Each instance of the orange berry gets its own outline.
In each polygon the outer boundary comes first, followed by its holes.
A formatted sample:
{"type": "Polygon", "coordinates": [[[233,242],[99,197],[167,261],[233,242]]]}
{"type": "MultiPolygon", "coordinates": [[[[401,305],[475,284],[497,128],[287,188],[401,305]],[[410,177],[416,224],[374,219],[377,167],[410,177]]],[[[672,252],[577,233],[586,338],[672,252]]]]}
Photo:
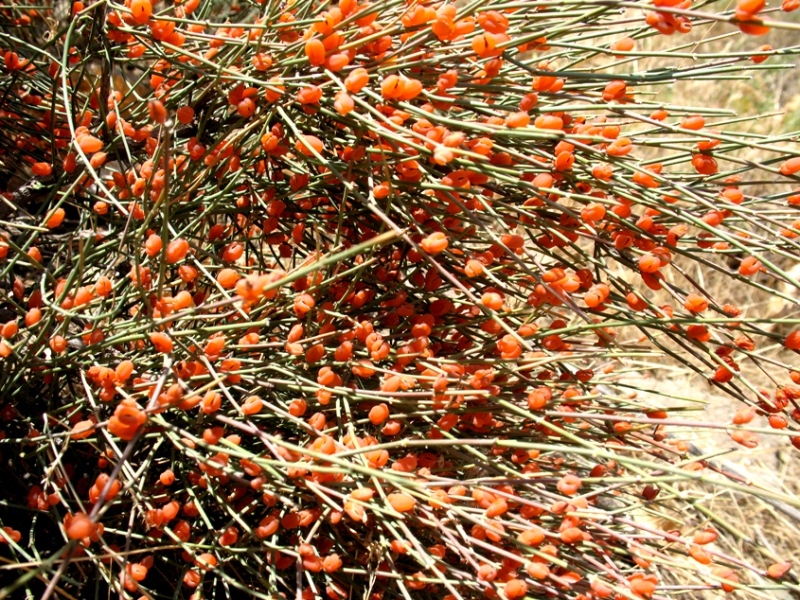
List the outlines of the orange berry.
{"type": "Polygon", "coordinates": [[[306,156],[313,156],[313,153],[321,154],[324,149],[324,144],[318,137],[311,135],[304,135],[296,142],[295,146],[296,150],[306,156]]]}
{"type": "Polygon", "coordinates": [[[482,564],[478,569],[477,576],[479,580],[484,581],[493,581],[497,576],[497,570],[490,564],[482,564]]]}
{"type": "Polygon", "coordinates": [[[196,588],[200,584],[202,576],[198,571],[194,570],[188,570],[185,574],[182,580],[184,585],[185,585],[189,588],[196,588]]]}
{"type": "Polygon", "coordinates": [[[36,324],[41,320],[42,316],[42,311],[38,308],[31,308],[26,314],[24,318],[25,325],[28,327],[31,327],[36,324]]]}
{"type": "Polygon", "coordinates": [[[135,23],[139,25],[146,24],[152,15],[152,5],[150,0],[131,0],[130,8],[135,23]]]}
{"type": "Polygon", "coordinates": [[[163,486],[169,486],[173,484],[175,480],[175,474],[171,469],[167,469],[161,473],[159,477],[159,480],[163,486]]]}
{"type": "Polygon", "coordinates": [[[748,276],[753,275],[757,273],[763,269],[763,265],[755,256],[749,256],[744,258],[740,264],[739,269],[739,273],[744,276],[748,276]]]}
{"type": "Polygon", "coordinates": [[[638,264],[639,270],[643,273],[650,273],[650,274],[658,272],[662,265],[661,260],[657,257],[652,254],[646,254],[639,258],[638,264]]]}
{"type": "Polygon", "coordinates": [[[799,171],[800,171],[800,157],[793,157],[781,163],[780,170],[781,174],[786,175],[793,175],[799,171]]]}
{"type": "Polygon", "coordinates": [[[516,112],[506,117],[505,121],[505,125],[510,128],[520,128],[528,126],[530,122],[530,116],[525,112],[516,112]]]}
{"type": "Polygon", "coordinates": [[[487,292],[482,295],[481,299],[481,303],[486,307],[492,310],[498,311],[502,309],[503,305],[503,297],[499,293],[493,292],[487,292]]]}
{"type": "Polygon", "coordinates": [[[388,407],[385,403],[381,403],[371,408],[369,414],[369,418],[370,422],[374,425],[379,425],[383,423],[388,419],[390,412],[388,407]]]}
{"type": "Polygon", "coordinates": [[[628,52],[632,50],[635,46],[635,42],[632,38],[628,37],[624,37],[612,43],[610,47],[612,51],[619,52],[628,52]]]}
{"type": "Polygon", "coordinates": [[[326,68],[333,72],[338,72],[345,68],[350,62],[350,58],[348,54],[344,53],[334,53],[327,58],[324,63],[326,68]]]}
{"type": "Polygon", "coordinates": [[[473,38],[471,44],[473,50],[479,57],[486,57],[493,53],[497,44],[497,37],[488,31],[473,38]]]}
{"type": "Polygon", "coordinates": [[[181,106],[176,112],[176,116],[178,121],[182,124],[189,124],[194,120],[195,112],[193,108],[189,106],[181,106]]]}
{"type": "Polygon", "coordinates": [[[693,537],[693,542],[698,545],[705,545],[713,542],[717,539],[718,535],[716,531],[710,528],[695,533],[693,537]]]}
{"type": "Polygon", "coordinates": [[[333,573],[339,570],[343,564],[341,558],[336,554],[332,554],[324,558],[322,565],[322,569],[327,573],[333,573]]]}
{"type": "Polygon", "coordinates": [[[756,415],[756,411],[755,407],[751,406],[746,406],[739,409],[735,414],[732,420],[733,423],[737,425],[743,425],[749,423],[754,419],[756,415]]]}
{"type": "Polygon", "coordinates": [[[145,249],[147,256],[152,257],[156,256],[161,250],[163,246],[162,240],[160,236],[156,234],[151,234],[148,238],[145,243],[145,249]]]}
{"type": "Polygon", "coordinates": [[[0,326],[0,336],[6,339],[10,339],[15,336],[19,329],[18,324],[14,321],[10,321],[0,326]]]}
{"type": "Polygon", "coordinates": [[[723,590],[728,593],[732,592],[737,588],[733,584],[738,583],[738,577],[734,571],[727,567],[718,567],[712,570],[713,575],[725,581],[720,584],[723,590]]]}
{"type": "Polygon", "coordinates": [[[402,85],[401,78],[396,75],[389,75],[381,82],[381,93],[384,99],[393,99],[398,98],[402,91],[402,85]]]}
{"type": "Polygon", "coordinates": [[[584,537],[583,532],[577,527],[569,527],[560,532],[560,537],[561,541],[567,544],[575,544],[579,542],[583,541],[584,537]]]}
{"type": "Polygon", "coordinates": [[[41,177],[47,177],[51,175],[53,170],[51,164],[46,162],[37,162],[32,165],[31,169],[34,175],[41,177]]]}
{"type": "Polygon", "coordinates": [[[182,260],[187,254],[189,250],[189,244],[184,238],[177,238],[169,243],[166,250],[166,259],[168,264],[174,264],[182,260]]]}
{"type": "Polygon", "coordinates": [[[770,565],[767,570],[767,574],[770,578],[777,579],[781,578],[790,571],[792,567],[791,563],[787,562],[781,562],[770,565]]]}
{"type": "Polygon", "coordinates": [[[528,585],[521,579],[512,579],[506,583],[505,582],[504,591],[505,596],[510,600],[524,597],[527,593],[528,589],[528,585]]]}
{"type": "Polygon", "coordinates": [[[235,262],[243,255],[244,251],[244,246],[241,242],[234,241],[224,247],[222,254],[222,259],[226,262],[230,263],[235,262]]]}
{"type": "Polygon", "coordinates": [[[96,527],[89,517],[84,513],[79,512],[72,516],[65,527],[68,539],[77,540],[90,537],[95,533],[96,527]]]}
{"type": "Polygon", "coordinates": [[[768,417],[769,426],[775,429],[784,429],[788,427],[789,423],[785,416],[773,414],[768,417]]]}
{"type": "MultiPolygon", "coordinates": [[[[769,54],[759,54],[751,57],[754,63],[759,64],[765,62],[769,58],[769,54]]],[[[773,49],[771,45],[765,44],[758,48],[757,52],[764,53],[772,53],[773,49]]]]}
{"type": "Polygon", "coordinates": [[[302,88],[297,94],[296,98],[299,103],[311,105],[318,104],[322,97],[323,91],[320,87],[313,85],[302,88]]]}
{"type": "Polygon", "coordinates": [[[78,144],[80,148],[83,152],[87,154],[91,154],[100,151],[104,146],[103,142],[99,139],[93,136],[87,134],[78,138],[78,144]]]}
{"type": "Polygon", "coordinates": [[[52,212],[48,217],[44,225],[49,229],[53,229],[59,227],[63,222],[65,218],[65,213],[64,209],[59,207],[52,212]]]}
{"type": "Polygon", "coordinates": [[[324,64],[326,51],[324,45],[320,40],[315,38],[307,41],[305,45],[305,54],[312,66],[319,66],[324,64]]]}
{"type": "Polygon", "coordinates": [[[650,114],[650,118],[657,121],[662,121],[666,119],[669,115],[667,111],[663,109],[657,109],[650,114]]]}
{"type": "MultiPolygon", "coordinates": [[[[22,538],[22,534],[18,531],[7,525],[3,527],[3,531],[10,537],[13,542],[19,542],[22,538]]],[[[8,542],[5,537],[0,536],[0,544],[7,544],[8,542]]]]}
{"type": "Polygon", "coordinates": [[[141,563],[127,563],[126,569],[132,579],[137,582],[143,581],[146,577],[147,573],[149,569],[141,563]]]}
{"type": "Polygon", "coordinates": [[[693,543],[690,547],[688,552],[691,557],[696,561],[701,564],[710,564],[712,561],[711,557],[697,545],[693,543]]]}
{"type": "Polygon", "coordinates": [[[535,579],[542,580],[547,579],[550,574],[550,569],[546,564],[538,562],[529,562],[525,568],[526,573],[535,579]]]}
{"type": "Polygon", "coordinates": [[[656,583],[646,578],[635,578],[630,583],[630,587],[632,592],[637,595],[644,598],[650,598],[654,593],[656,589],[656,583]]]}
{"type": "Polygon", "coordinates": [[[680,125],[682,128],[692,130],[698,130],[702,129],[705,125],[705,119],[701,116],[687,116],[682,119],[680,125]]]}
{"type": "Polygon", "coordinates": [[[256,109],[256,105],[253,99],[248,97],[249,98],[243,98],[237,105],[237,112],[241,117],[245,118],[249,118],[254,114],[256,109]]]}
{"type": "Polygon", "coordinates": [[[294,301],[293,309],[296,315],[301,318],[308,314],[315,306],[315,299],[309,294],[301,294],[294,301]]]}
{"type": "Polygon", "coordinates": [[[524,545],[537,546],[541,544],[546,538],[544,530],[536,526],[534,526],[522,532],[517,536],[517,540],[524,545]]]}
{"type": "Polygon", "coordinates": [[[753,15],[761,11],[764,7],[766,3],[766,0],[739,0],[736,9],[741,12],[753,15]]]}
{"type": "Polygon", "coordinates": [[[218,563],[217,558],[213,554],[207,553],[202,553],[196,557],[195,563],[197,566],[204,570],[214,569],[218,563]]]}
{"type": "Polygon", "coordinates": [[[343,116],[349,114],[355,108],[355,104],[352,98],[345,92],[341,91],[336,95],[334,103],[334,108],[339,114],[343,116]]]}
{"type": "Polygon", "coordinates": [[[708,300],[704,297],[697,294],[689,294],[686,298],[684,303],[684,307],[691,312],[698,313],[704,312],[709,306],[708,300]]]}
{"type": "Polygon", "coordinates": [[[157,351],[164,354],[172,352],[173,348],[173,342],[165,333],[159,332],[152,332],[149,336],[151,342],[157,351]]]}
{"type": "Polygon", "coordinates": [[[263,403],[262,399],[257,396],[249,396],[245,401],[242,406],[242,412],[246,415],[251,415],[259,413],[263,407],[263,403]]]}
{"type": "Polygon", "coordinates": [[[576,494],[582,483],[580,478],[571,474],[567,474],[557,483],[557,488],[562,494],[570,496],[576,494]]]}
{"type": "Polygon", "coordinates": [[[534,121],[534,126],[539,129],[558,130],[563,129],[563,120],[558,116],[546,114],[538,116],[534,121]]]}
{"type": "Polygon", "coordinates": [[[627,91],[627,84],[621,80],[613,80],[606,85],[602,93],[602,98],[607,102],[624,98],[627,91]]]}
{"type": "Polygon", "coordinates": [[[346,90],[351,93],[357,93],[367,85],[369,81],[369,74],[366,69],[359,67],[350,72],[344,82],[346,90]]]}
{"type": "Polygon", "coordinates": [[[602,220],[606,214],[606,209],[604,205],[597,203],[592,203],[581,209],[581,219],[587,223],[591,223],[602,220]]]}
{"type": "Polygon", "coordinates": [[[508,360],[519,357],[522,353],[522,348],[519,342],[515,336],[510,334],[507,334],[500,339],[497,343],[497,348],[501,353],[501,357],[508,360]]]}
{"type": "Polygon", "coordinates": [[[181,280],[185,283],[190,283],[194,281],[198,276],[198,272],[196,268],[192,266],[188,265],[181,265],[178,269],[178,274],[181,280]]]}
{"type": "Polygon", "coordinates": [[[117,382],[123,384],[129,379],[132,374],[134,370],[134,363],[130,360],[122,360],[117,366],[115,370],[115,377],[117,382]]]}
{"type": "Polygon", "coordinates": [[[223,268],[218,272],[216,279],[220,286],[226,289],[233,289],[241,277],[238,272],[230,268],[223,268]]]}
{"type": "Polygon", "coordinates": [[[148,102],[148,112],[151,120],[156,123],[162,124],[166,121],[167,117],[167,111],[163,104],[160,100],[155,99],[148,102]]]}
{"type": "Polygon", "coordinates": [[[61,353],[65,351],[67,347],[67,342],[65,338],[59,335],[55,335],[49,340],[49,345],[52,351],[56,353],[61,353]]]}
{"type": "Polygon", "coordinates": [[[800,350],[800,330],[795,330],[787,335],[784,340],[783,344],[787,349],[794,350],[800,350]]]}
{"type": "Polygon", "coordinates": [[[465,273],[469,278],[477,277],[481,276],[484,272],[484,268],[483,264],[479,261],[475,259],[471,259],[467,261],[465,268],[465,273]]]}
{"type": "Polygon", "coordinates": [[[491,503],[486,509],[486,517],[493,518],[505,514],[508,510],[508,505],[504,498],[498,498],[491,503]]]}
{"type": "Polygon", "coordinates": [[[416,500],[411,496],[405,493],[391,493],[387,498],[392,508],[398,512],[404,513],[413,510],[416,504],[416,500]]]}
{"type": "Polygon", "coordinates": [[[297,417],[301,416],[306,413],[307,407],[307,403],[302,399],[295,399],[289,404],[288,411],[290,415],[297,417]]]}
{"type": "Polygon", "coordinates": [[[280,77],[272,77],[268,82],[269,87],[265,91],[265,96],[268,102],[275,102],[285,93],[285,85],[280,77]]]}
{"type": "Polygon", "coordinates": [[[211,337],[205,345],[203,350],[204,354],[208,357],[217,357],[222,351],[226,343],[225,337],[219,336],[219,337],[211,337]]]}
{"type": "Polygon", "coordinates": [[[84,439],[91,436],[94,432],[95,422],[88,420],[82,420],[75,424],[72,428],[70,435],[70,439],[77,440],[84,439]]]}
{"type": "Polygon", "coordinates": [[[423,250],[429,254],[435,255],[440,253],[448,247],[449,243],[446,235],[441,232],[435,232],[423,239],[420,244],[423,250]]]}

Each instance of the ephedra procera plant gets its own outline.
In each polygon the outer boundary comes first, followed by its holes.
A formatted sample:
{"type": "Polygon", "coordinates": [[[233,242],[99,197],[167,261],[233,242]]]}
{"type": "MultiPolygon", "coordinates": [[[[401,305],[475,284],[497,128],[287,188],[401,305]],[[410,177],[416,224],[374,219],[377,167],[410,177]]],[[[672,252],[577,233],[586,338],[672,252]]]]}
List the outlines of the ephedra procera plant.
{"type": "Polygon", "coordinates": [[[47,2],[0,6],[0,186],[0,414],[2,418],[1,597],[82,598],[546,598],[699,598],[737,591],[763,598],[798,589],[791,562],[686,492],[686,485],[760,497],[792,513],[800,499],[750,483],[690,453],[693,437],[713,428],[747,449],[771,434],[800,449],[800,323],[794,266],[800,254],[800,149],[797,132],[757,127],[756,115],[737,115],[716,101],[730,84],[793,66],[797,47],[780,47],[800,30],[793,17],[798,1],[741,0],[736,7],[702,0],[400,1],[231,0],[47,2]],[[667,394],[632,394],[619,375],[644,363],[683,367],[730,397],[728,421],[710,421],[686,412],[667,394]],[[746,303],[753,294],[778,296],[785,307],[776,317],[746,303]],[[702,81],[706,93],[673,105],[675,85],[702,81]],[[753,547],[744,558],[726,551],[729,538],[753,547]],[[664,531],[654,514],[688,525],[664,531]]]}

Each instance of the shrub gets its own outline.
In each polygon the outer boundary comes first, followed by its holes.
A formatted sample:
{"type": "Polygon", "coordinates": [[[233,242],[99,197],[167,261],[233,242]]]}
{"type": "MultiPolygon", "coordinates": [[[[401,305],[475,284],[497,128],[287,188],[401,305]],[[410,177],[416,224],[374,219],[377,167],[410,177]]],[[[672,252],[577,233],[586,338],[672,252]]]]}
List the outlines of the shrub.
{"type": "Polygon", "coordinates": [[[743,131],[742,120],[700,98],[691,108],[660,101],[660,91],[682,80],[709,79],[709,96],[733,78],[780,67],[797,48],[773,49],[746,38],[752,50],[722,53],[691,29],[715,23],[718,32],[766,35],[772,29],[798,29],[763,3],[741,0],[735,10],[686,2],[361,2],[187,0],[173,4],[129,0],[124,4],[74,2],[67,16],[45,6],[6,5],[1,9],[3,65],[0,146],[4,183],[0,248],[0,396],[2,400],[4,477],[2,521],[9,567],[5,594],[144,597],[513,598],[632,598],[785,587],[791,565],[774,556],[743,561],[710,544],[738,533],[721,518],[694,533],[663,531],[645,517],[663,511],[709,517],[682,493],[682,482],[719,486],[797,507],[798,500],[707,469],[684,438],[707,428],[722,428],[742,447],[757,446],[761,419],[796,446],[800,373],[793,370],[800,334],[796,317],[777,319],[741,305],[749,290],[772,293],[795,306],[793,275],[800,232],[800,156],[795,133],[743,131]],[[731,423],[686,421],[668,398],[640,398],[621,387],[617,368],[644,356],[692,370],[732,397],[731,423]]]}

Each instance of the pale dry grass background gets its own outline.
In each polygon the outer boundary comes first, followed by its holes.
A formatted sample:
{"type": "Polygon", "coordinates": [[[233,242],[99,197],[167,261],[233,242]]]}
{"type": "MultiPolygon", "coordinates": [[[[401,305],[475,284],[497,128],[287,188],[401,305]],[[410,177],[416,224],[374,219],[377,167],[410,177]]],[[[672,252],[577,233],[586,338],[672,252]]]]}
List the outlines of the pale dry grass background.
{"type": "MultiPolygon", "coordinates": [[[[683,497],[659,515],[642,513],[636,517],[665,531],[678,530],[684,538],[691,538],[694,532],[712,526],[722,533],[714,548],[763,568],[778,560],[800,564],[800,511],[790,506],[766,501],[758,498],[757,487],[800,498],[800,485],[797,453],[783,437],[762,435],[758,448],[746,449],[734,443],[724,429],[693,429],[673,430],[674,435],[690,442],[697,453],[724,470],[743,476],[741,481],[753,486],[755,494],[750,495],[729,490],[724,487],[690,482],[679,484],[683,497]]],[[[671,406],[682,406],[693,411],[682,413],[682,418],[719,424],[729,423],[738,403],[716,390],[701,377],[689,375],[673,364],[621,376],[619,383],[649,401],[671,406]]],[[[738,592],[749,597],[774,598],[800,598],[800,588],[795,592],[767,589],[762,593],[738,592]]],[[[662,569],[661,574],[665,581],[682,582],[680,569],[662,569]]],[[[726,596],[723,592],[704,592],[696,591],[692,598],[717,598],[726,596]]],[[[708,570],[687,557],[684,569],[708,570]]],[[[770,586],[769,580],[750,573],[750,582],[770,586]]],[[[740,577],[745,578],[745,572],[740,572],[740,577]]]]}
{"type": "MultiPolygon", "coordinates": [[[[676,511],[671,515],[639,515],[665,530],[677,529],[690,537],[695,530],[711,525],[725,533],[716,544],[720,550],[764,568],[779,558],[800,566],[800,510],[765,502],[754,495],[735,493],[720,487],[687,483],[680,486],[685,496],[676,506],[684,506],[688,498],[695,510],[676,511]]],[[[729,126],[741,132],[772,134],[800,130],[800,80],[797,69],[755,70],[747,80],[727,81],[686,80],[654,90],[653,100],[676,105],[701,106],[732,110],[740,117],[755,117],[729,126]]],[[[718,454],[712,462],[741,474],[747,482],[800,499],[800,453],[792,448],[785,436],[761,435],[758,448],[747,449],[734,443],[724,429],[693,429],[681,433],[701,455],[718,454]]],[[[678,365],[659,358],[658,362],[642,362],[636,370],[620,375],[619,384],[651,402],[691,408],[693,412],[682,413],[683,418],[720,424],[730,423],[731,417],[741,405],[712,386],[705,378],[678,365]]],[[[754,51],[764,43],[775,47],[798,46],[800,37],[796,32],[776,31],[759,38],[733,35],[735,28],[725,23],[698,28],[684,36],[655,36],[637,42],[637,50],[662,51],[681,45],[681,52],[729,53],[754,51]]],[[[742,308],[745,316],[798,317],[800,307],[766,292],[742,285],[732,286],[724,276],[700,272],[695,263],[691,272],[720,304],[730,302],[742,308]]],[[[635,60],[621,68],[638,72],[668,66],[662,57],[635,60]]],[[[737,592],[738,596],[769,598],[800,598],[799,586],[792,592],[765,589],[761,592],[737,592]]],[[[800,292],[786,283],[764,275],[760,282],[793,298],[800,298],[800,292]]],[[[756,385],[774,386],[754,365],[742,364],[748,376],[756,385]]],[[[680,569],[660,569],[665,582],[681,580],[680,569]]],[[[798,279],[800,265],[787,260],[778,265],[798,279]]],[[[698,591],[691,593],[691,598],[714,598],[726,596],[723,592],[698,591]]],[[[781,56],[769,60],[798,65],[797,57],[781,56]]],[[[733,7],[735,3],[715,2],[712,7],[715,11],[733,7]]],[[[766,356],[775,356],[779,347],[759,349],[766,356]]],[[[751,575],[751,581],[769,586],[770,580],[751,575]]],[[[683,65],[692,58],[673,58],[672,66],[683,65]]],[[[748,189],[751,194],[766,193],[770,186],[748,189]]],[[[704,569],[687,557],[686,569],[704,569]]],[[[798,22],[797,14],[773,17],[798,22]]],[[[764,418],[757,418],[757,426],[768,427],[764,418]]],[[[758,155],[744,156],[759,161],[758,155]]]]}

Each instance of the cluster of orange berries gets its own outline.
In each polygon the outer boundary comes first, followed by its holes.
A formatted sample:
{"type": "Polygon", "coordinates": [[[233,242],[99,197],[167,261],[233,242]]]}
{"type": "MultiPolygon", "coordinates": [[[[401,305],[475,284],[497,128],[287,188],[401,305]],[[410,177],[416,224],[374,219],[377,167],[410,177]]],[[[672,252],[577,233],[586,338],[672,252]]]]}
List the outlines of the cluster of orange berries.
{"type": "MultiPolygon", "coordinates": [[[[714,299],[686,275],[680,261],[699,261],[738,249],[744,256],[721,276],[742,285],[760,285],[772,268],[769,247],[787,255],[800,231],[800,192],[781,198],[775,246],[741,227],[754,199],[737,167],[727,174],[725,138],[702,115],[657,107],[624,74],[578,75],[557,51],[565,42],[559,6],[461,7],[449,2],[288,3],[278,15],[256,6],[187,0],[168,6],[148,0],[128,0],[103,10],[110,53],[142,71],[137,89],[109,89],[82,69],[91,50],[68,46],[65,65],[4,52],[4,70],[18,80],[19,100],[0,117],[29,116],[37,135],[21,132],[13,141],[33,179],[55,191],[20,238],[0,235],[0,267],[10,277],[7,298],[17,316],[0,326],[0,360],[16,366],[0,382],[9,398],[41,384],[76,401],[51,404],[46,424],[67,442],[64,460],[27,491],[29,510],[57,514],[67,544],[115,556],[125,541],[153,554],[113,565],[116,580],[129,595],[149,590],[158,559],[198,598],[208,581],[242,571],[228,562],[270,572],[304,598],[361,595],[363,573],[376,570],[383,586],[370,600],[422,591],[437,597],[515,598],[559,594],[577,599],[654,597],[661,582],[648,554],[680,542],[694,562],[714,566],[715,585],[729,593],[740,581],[724,557],[709,548],[718,533],[700,530],[690,542],[661,531],[633,542],[591,515],[603,496],[624,503],[602,480],[631,476],[624,457],[596,459],[567,449],[583,440],[599,452],[642,447],[684,456],[686,443],[666,437],[668,412],[631,397],[620,406],[600,386],[614,382],[616,348],[640,347],[619,332],[635,326],[648,338],[668,337],[719,387],[733,383],[762,340],[781,341],[786,351],[800,351],[800,329],[781,336],[754,328],[740,308],[714,299]],[[670,160],[640,161],[638,150],[654,143],[629,123],[631,118],[686,142],[670,160]],[[368,530],[388,539],[375,558],[361,541],[368,530]],[[621,557],[637,566],[616,575],[599,568],[621,557]],[[67,80],[72,109],[46,91],[67,80]],[[296,589],[295,568],[307,573],[303,589],[296,589]]],[[[797,431],[800,374],[790,368],[787,382],[759,392],[732,418],[730,438],[747,449],[759,443],[748,424],[764,416],[772,429],[797,431]]],[[[655,0],[642,22],[664,35],[692,30],[690,0],[655,0]]],[[[597,55],[634,57],[640,35],[617,29],[615,16],[586,16],[616,35],[597,55]]],[[[763,0],[740,0],[733,18],[743,33],[764,35],[763,0]]],[[[657,502],[659,486],[630,487],[631,504],[657,502]]],[[[770,173],[796,181],[800,158],[789,155],[770,173]]],[[[71,13],[80,28],[95,8],[75,1],[71,13]]],[[[38,424],[19,433],[20,444],[39,444],[38,424]]],[[[1,540],[22,543],[21,531],[5,526],[1,540]]],[[[778,581],[791,567],[779,562],[765,572],[778,581]]],[[[9,402],[10,422],[27,409],[9,402]]],[[[767,59],[773,49],[763,45],[752,61],[767,59]]],[[[797,0],[783,0],[783,11],[796,10],[797,0]]]]}

